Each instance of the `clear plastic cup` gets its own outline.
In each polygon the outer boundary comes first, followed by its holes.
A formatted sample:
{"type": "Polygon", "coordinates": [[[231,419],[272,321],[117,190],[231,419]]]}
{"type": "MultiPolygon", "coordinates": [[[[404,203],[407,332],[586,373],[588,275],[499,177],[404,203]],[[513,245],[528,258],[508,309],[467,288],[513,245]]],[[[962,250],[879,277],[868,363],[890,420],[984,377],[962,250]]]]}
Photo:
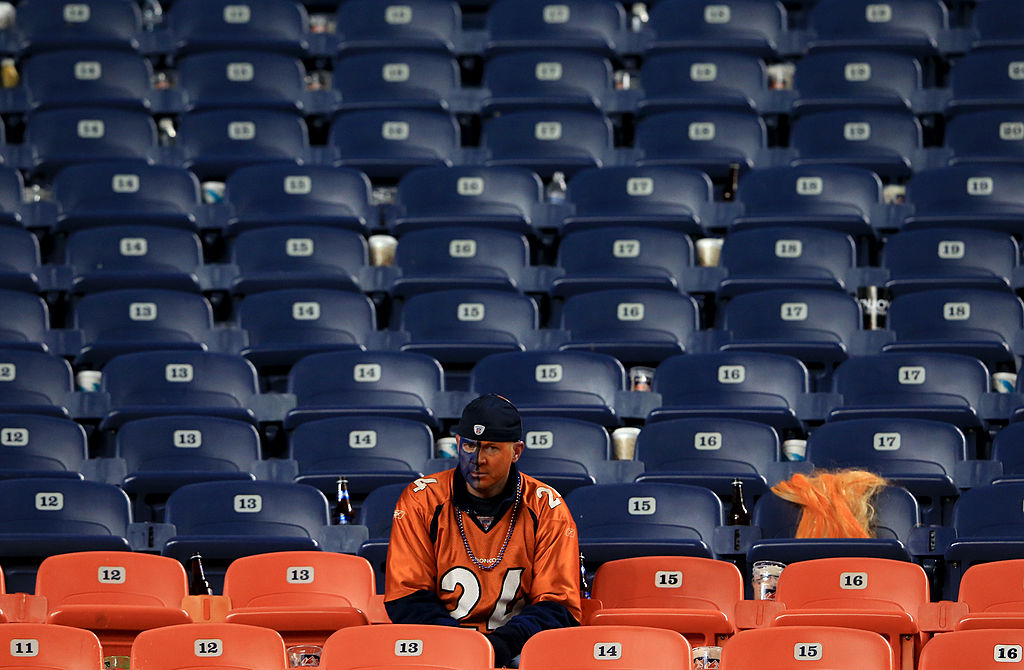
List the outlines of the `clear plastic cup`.
{"type": "Polygon", "coordinates": [[[787,564],[773,561],[756,561],[752,567],[752,583],[754,591],[754,598],[757,600],[775,600],[776,591],[779,578],[787,564]]]}
{"type": "Polygon", "coordinates": [[[319,645],[297,645],[286,648],[290,667],[310,667],[319,666],[322,649],[319,645]]]}
{"type": "Polygon", "coordinates": [[[389,266],[393,264],[398,242],[396,238],[390,235],[382,234],[368,236],[368,240],[371,264],[375,266],[389,266]]]}
{"type": "Polygon", "coordinates": [[[633,460],[635,451],[635,445],[640,429],[636,427],[621,427],[612,432],[612,437],[614,456],[616,460],[633,460]]]}
{"type": "Polygon", "coordinates": [[[636,366],[629,369],[630,387],[632,391],[651,391],[655,372],[654,368],[640,366],[636,366]]]}
{"type": "Polygon", "coordinates": [[[719,646],[701,646],[692,648],[693,670],[716,670],[720,667],[722,648],[719,646]]]}
{"type": "Polygon", "coordinates": [[[722,247],[725,241],[721,238],[717,238],[709,237],[696,240],[696,248],[699,265],[706,267],[713,267],[718,266],[722,247]]]}

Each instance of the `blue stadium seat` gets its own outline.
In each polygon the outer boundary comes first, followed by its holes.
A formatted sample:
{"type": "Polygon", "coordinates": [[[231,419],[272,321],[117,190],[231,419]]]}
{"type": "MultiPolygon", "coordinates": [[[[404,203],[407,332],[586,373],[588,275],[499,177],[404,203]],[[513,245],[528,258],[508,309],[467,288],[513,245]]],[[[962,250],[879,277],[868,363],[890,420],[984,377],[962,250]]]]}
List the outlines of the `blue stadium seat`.
{"type": "Polygon", "coordinates": [[[949,28],[948,10],[940,0],[891,0],[885,4],[874,3],[870,0],[821,0],[810,12],[808,20],[814,36],[808,45],[810,50],[833,48],[871,48],[905,52],[921,56],[935,55],[941,47],[945,31],[949,28]]]}
{"type": "Polygon", "coordinates": [[[261,108],[297,112],[304,111],[305,85],[305,68],[299,59],[281,54],[253,51],[218,51],[189,55],[177,61],[175,88],[181,90],[183,104],[188,111],[201,111],[230,108],[261,108]]]}
{"type": "Polygon", "coordinates": [[[460,75],[458,62],[450,54],[390,48],[386,50],[363,51],[354,53],[344,51],[334,60],[332,87],[340,96],[340,103],[337,109],[341,111],[398,108],[450,109],[450,101],[460,88],[460,75]]]}
{"type": "Polygon", "coordinates": [[[371,333],[376,330],[376,311],[374,305],[366,295],[357,292],[314,288],[290,288],[261,292],[245,297],[238,308],[238,323],[249,335],[249,342],[240,352],[262,372],[267,367],[279,366],[289,367],[304,356],[325,351],[364,348],[371,333]]]}
{"type": "Polygon", "coordinates": [[[48,350],[47,341],[50,328],[50,318],[48,306],[39,296],[19,291],[0,290],[0,302],[4,308],[0,316],[0,347],[41,351],[48,350]]]}
{"type": "Polygon", "coordinates": [[[706,488],[681,484],[650,482],[627,484],[605,484],[581,487],[568,494],[565,500],[576,521],[581,551],[589,565],[594,567],[607,561],[636,556],[677,555],[716,558],[713,540],[715,527],[723,525],[722,504],[716,495],[706,488]]]}
{"type": "Polygon", "coordinates": [[[591,110],[604,108],[612,92],[612,68],[610,62],[600,55],[583,52],[533,49],[496,55],[486,61],[482,83],[486,93],[481,103],[483,113],[497,113],[527,109],[538,106],[549,108],[564,108],[591,110]]]}
{"type": "Polygon", "coordinates": [[[484,48],[489,52],[512,49],[521,50],[552,47],[593,51],[611,56],[620,46],[625,28],[625,12],[620,4],[611,0],[569,0],[553,6],[545,0],[494,0],[486,15],[486,28],[489,38],[484,48]]]}
{"type": "Polygon", "coordinates": [[[180,151],[184,166],[193,172],[202,180],[225,178],[238,168],[260,163],[300,163],[305,158],[309,145],[307,126],[302,118],[286,112],[257,109],[218,109],[213,111],[193,112],[182,115],[179,125],[176,146],[180,151]]]}
{"type": "Polygon", "coordinates": [[[817,164],[810,165],[775,167],[754,170],[741,177],[736,194],[742,206],[742,213],[731,222],[730,231],[753,227],[776,226],[804,226],[835,229],[856,236],[874,237],[873,215],[878,215],[882,205],[882,182],[876,174],[867,169],[840,165],[817,164]]]}
{"type": "Polygon", "coordinates": [[[1024,433],[1024,423],[1015,422],[1003,427],[996,432],[991,444],[991,461],[1001,464],[1002,472],[1001,480],[1024,480],[1024,450],[1020,449],[1021,440],[1024,433]]]}
{"type": "Polygon", "coordinates": [[[461,166],[457,167],[426,167],[414,170],[403,177],[399,183],[393,211],[389,216],[390,231],[399,237],[412,230],[454,225],[479,227],[489,229],[506,229],[530,236],[534,234],[534,212],[543,201],[543,186],[538,176],[526,168],[509,166],[497,167],[461,166]]]}
{"type": "Polygon", "coordinates": [[[443,111],[404,109],[343,112],[335,116],[331,124],[327,146],[336,152],[336,164],[359,168],[373,179],[397,180],[412,169],[425,166],[452,165],[454,156],[461,143],[459,125],[454,117],[443,111]]]}
{"type": "Polygon", "coordinates": [[[202,247],[198,236],[191,231],[153,226],[115,225],[77,230],[68,236],[65,246],[65,264],[70,267],[72,274],[72,292],[79,294],[120,289],[126,286],[200,292],[200,282],[197,272],[202,265],[202,247]]]}
{"type": "Polygon", "coordinates": [[[300,57],[308,48],[309,22],[307,12],[301,3],[290,0],[249,0],[243,5],[230,0],[176,0],[166,15],[166,29],[170,32],[178,55],[201,51],[233,49],[250,49],[281,52],[300,57]]]}
{"type": "Polygon", "coordinates": [[[957,354],[924,352],[891,353],[853,357],[838,366],[832,379],[832,391],[843,395],[842,404],[830,412],[829,420],[875,417],[903,417],[929,419],[951,422],[966,431],[980,429],[987,425],[978,411],[982,396],[989,389],[989,373],[985,365],[975,358],[957,354]]]}
{"type": "Polygon", "coordinates": [[[523,419],[523,440],[525,448],[516,464],[520,471],[538,478],[564,495],[578,487],[597,483],[602,464],[607,462],[611,455],[609,435],[605,428],[591,422],[553,416],[528,416],[523,419]]]}
{"type": "Polygon", "coordinates": [[[736,108],[742,110],[757,110],[766,104],[767,84],[764,62],[756,56],[747,53],[709,50],[693,51],[672,51],[654,54],[644,59],[640,74],[643,96],[637,103],[637,113],[648,114],[688,107],[736,108]]]}
{"type": "Polygon", "coordinates": [[[88,446],[86,434],[82,426],[74,421],[35,414],[4,413],[0,416],[0,479],[32,477],[65,477],[81,479],[88,456],[88,446]]]}
{"type": "Polygon", "coordinates": [[[1021,146],[1024,139],[1024,106],[1012,108],[992,108],[985,110],[959,113],[947,123],[945,130],[945,148],[951,152],[949,165],[965,163],[1024,164],[1024,150],[1021,146]]]}
{"type": "Polygon", "coordinates": [[[0,227],[0,289],[38,293],[40,288],[39,281],[42,270],[41,265],[40,247],[38,239],[30,232],[12,227],[0,227]]]}
{"type": "Polygon", "coordinates": [[[883,346],[883,351],[940,351],[969,355],[980,359],[993,371],[1001,369],[1016,370],[1019,362],[1018,336],[1024,327],[1024,305],[1018,297],[1008,292],[982,290],[967,288],[942,288],[921,291],[902,295],[893,300],[888,311],[888,327],[895,335],[895,342],[883,346]]]}
{"type": "Polygon", "coordinates": [[[945,422],[908,418],[888,417],[884,418],[869,418],[827,423],[813,430],[808,440],[806,458],[817,468],[837,469],[858,468],[873,472],[885,478],[894,485],[904,487],[918,498],[923,507],[922,512],[926,523],[942,524],[945,503],[951,503],[961,493],[961,484],[968,486],[974,483],[963,478],[960,471],[966,458],[966,438],[956,426],[945,422]]]}
{"type": "Polygon", "coordinates": [[[137,521],[162,521],[164,502],[177,487],[196,482],[231,480],[249,481],[255,479],[253,473],[260,458],[260,438],[255,428],[249,423],[210,416],[178,415],[146,418],[126,422],[118,431],[114,439],[114,455],[124,460],[126,475],[120,487],[133,498],[133,518],[137,521]]]}
{"type": "MultiPolygon", "coordinates": [[[[1024,89],[1024,69],[1020,65],[1020,53],[1018,49],[1009,48],[1005,49],[982,49],[970,52],[955,61],[949,72],[949,84],[950,96],[947,113],[954,115],[966,111],[982,111],[1002,107],[1019,107],[1024,89]]],[[[998,7],[1000,3],[991,3],[998,7]]]]}
{"type": "Polygon", "coordinates": [[[26,2],[19,7],[16,28],[18,40],[23,54],[59,49],[86,48],[129,50],[138,50],[140,34],[142,30],[141,13],[136,5],[118,0],[92,0],[88,3],[70,4],[62,0],[34,0],[30,3],[26,2]]]}
{"type": "Polygon", "coordinates": [[[466,226],[449,226],[409,231],[402,235],[396,252],[395,263],[401,273],[389,286],[391,296],[402,297],[427,291],[462,288],[475,288],[505,290],[523,290],[523,284],[530,259],[529,243],[525,235],[512,231],[470,225],[466,226]]]}
{"type": "Polygon", "coordinates": [[[356,231],[316,225],[288,224],[243,231],[232,242],[230,255],[231,263],[238,267],[238,274],[231,283],[231,292],[240,295],[287,288],[307,288],[360,290],[359,270],[368,265],[366,239],[356,231]]]}
{"type": "Polygon", "coordinates": [[[119,289],[87,295],[76,303],[73,310],[73,326],[82,333],[82,347],[75,365],[99,369],[112,357],[119,354],[158,349],[197,351],[204,349],[214,327],[212,309],[208,301],[202,296],[192,293],[159,289],[119,289]]]}
{"type": "Polygon", "coordinates": [[[24,181],[21,173],[17,168],[0,165],[0,225],[23,227],[21,210],[22,204],[25,200],[24,193],[24,181]]]}
{"type": "Polygon", "coordinates": [[[534,343],[539,325],[538,307],[532,298],[510,291],[479,289],[453,289],[418,294],[410,297],[400,306],[396,328],[408,335],[408,341],[401,345],[401,350],[426,354],[435,358],[444,366],[472,365],[487,355],[512,351],[522,351],[534,343]]]}
{"type": "Polygon", "coordinates": [[[24,139],[27,168],[38,177],[48,179],[65,167],[78,164],[128,160],[144,163],[152,163],[157,146],[156,124],[148,112],[94,107],[75,107],[77,108],[44,110],[29,114],[25,122],[24,139]]]}
{"type": "Polygon", "coordinates": [[[86,162],[64,168],[58,172],[53,182],[53,196],[58,208],[56,231],[71,232],[81,228],[119,224],[166,226],[196,230],[198,226],[196,214],[200,204],[200,185],[195,175],[180,167],[149,165],[138,162],[113,161],[109,162],[86,162]]]}
{"type": "Polygon", "coordinates": [[[606,226],[640,226],[665,228],[697,236],[702,235],[708,208],[713,206],[713,189],[709,177],[702,172],[690,168],[671,166],[625,166],[587,169],[576,174],[568,185],[567,200],[574,209],[563,218],[563,235],[586,228],[606,226]]]}
{"type": "MultiPolygon", "coordinates": [[[[73,391],[73,374],[70,364],[62,358],[42,352],[5,348],[0,350],[0,410],[6,413],[30,413],[69,418],[68,401],[73,391]]],[[[9,304],[4,300],[5,307],[9,304]]]]}
{"type": "Polygon", "coordinates": [[[903,230],[936,227],[965,227],[991,229],[1018,235],[1024,230],[1021,222],[1024,217],[1024,165],[963,165],[931,169],[919,172],[907,185],[906,199],[912,209],[903,220],[903,230]]]}
{"type": "Polygon", "coordinates": [[[166,522],[174,525],[176,534],[163,545],[160,553],[185,563],[193,553],[201,553],[208,578],[218,591],[227,564],[239,557],[275,551],[299,551],[320,549],[318,538],[329,523],[328,503],[323,494],[314,487],[298,484],[260,481],[216,481],[188,484],[175,490],[166,501],[166,522]]]}
{"type": "Polygon", "coordinates": [[[397,6],[389,0],[345,0],[338,8],[336,15],[338,50],[382,49],[403,48],[427,49],[454,52],[462,23],[462,16],[459,4],[451,0],[408,0],[397,6]]]}
{"type": "Polygon", "coordinates": [[[527,167],[546,179],[559,170],[570,178],[582,169],[601,166],[607,162],[613,146],[613,132],[611,122],[601,114],[594,112],[553,109],[531,109],[506,113],[484,121],[480,143],[486,154],[484,164],[490,166],[516,166],[527,167]]]}
{"type": "Polygon", "coordinates": [[[1006,233],[989,230],[963,227],[907,230],[889,238],[883,247],[880,265],[888,270],[889,277],[885,285],[893,294],[897,294],[932,288],[960,287],[1008,291],[1013,283],[1013,276],[1019,264],[1020,253],[1019,246],[1014,237],[1006,233]]]}
{"type": "Polygon", "coordinates": [[[757,496],[765,494],[773,480],[775,472],[774,464],[779,461],[780,440],[777,432],[769,425],[740,419],[739,418],[686,418],[652,422],[644,426],[637,437],[635,458],[645,464],[645,472],[636,481],[671,482],[707,487],[723,498],[732,496],[734,479],[741,480],[750,505],[757,496]]]}
{"type": "Polygon", "coordinates": [[[975,40],[971,48],[982,48],[987,49],[1011,47],[1016,48],[1024,47],[1024,7],[1011,0],[986,0],[988,1],[976,4],[971,13],[970,26],[974,33],[975,40]]]}
{"type": "Polygon", "coordinates": [[[614,356],[625,365],[638,364],[656,364],[667,357],[685,352],[689,345],[689,340],[700,327],[699,307],[693,297],[669,291],[625,288],[593,291],[577,294],[567,298],[561,311],[560,328],[568,332],[568,340],[558,348],[563,350],[596,351],[614,356]]]}
{"type": "Polygon", "coordinates": [[[764,351],[792,356],[804,362],[815,377],[826,381],[834,367],[861,349],[859,337],[863,318],[860,304],[854,297],[839,291],[814,289],[782,288],[741,294],[728,301],[716,317],[720,349],[728,351],[764,351]]]}
{"type": "Polygon", "coordinates": [[[858,556],[908,561],[912,559],[910,553],[913,530],[921,521],[918,504],[911,492],[896,486],[887,486],[880,491],[875,501],[875,538],[796,538],[796,532],[802,513],[802,506],[782,499],[773,494],[762,496],[754,506],[752,513],[752,525],[760,531],[761,537],[748,547],[746,559],[749,564],[763,559],[787,563],[805,560],[846,556],[858,556]]]}
{"type": "Polygon", "coordinates": [[[771,425],[780,432],[804,432],[804,426],[796,411],[802,395],[810,392],[810,377],[805,365],[794,357],[755,351],[727,351],[707,354],[685,354],[668,358],[657,367],[652,391],[661,394],[662,406],[649,413],[648,423],[666,419],[696,417],[737,418],[757,421],[771,425]]]}
{"type": "Polygon", "coordinates": [[[346,477],[351,495],[362,498],[380,486],[398,483],[408,483],[427,473],[427,464],[433,455],[434,443],[430,429],[422,422],[392,417],[365,415],[311,421],[300,425],[290,435],[288,457],[297,461],[298,473],[295,481],[315,486],[330,496],[335,495],[337,478],[346,477]]]}
{"type": "Polygon", "coordinates": [[[606,354],[579,351],[494,353],[474,365],[469,382],[470,390],[478,394],[499,393],[508,398],[524,416],[562,416],[592,421],[607,426],[619,426],[623,418],[616,412],[616,393],[625,390],[625,370],[618,360],[606,354]]]}
{"type": "Polygon", "coordinates": [[[714,179],[723,178],[728,175],[731,164],[738,164],[742,172],[754,168],[767,144],[767,133],[764,120],[753,112],[725,109],[704,108],[664,112],[647,116],[637,122],[634,143],[637,153],[636,164],[642,166],[679,166],[700,169],[714,179]]]}
{"type": "Polygon", "coordinates": [[[419,420],[434,425],[438,418],[431,409],[435,396],[444,389],[443,370],[436,360],[426,355],[410,352],[376,352],[343,351],[315,354],[300,360],[291,370],[288,381],[288,392],[297,395],[297,407],[288,413],[285,422],[288,429],[310,420],[355,415],[382,415],[419,420]]]}
{"type": "Polygon", "coordinates": [[[794,86],[798,93],[792,108],[795,114],[825,109],[866,106],[913,110],[923,86],[923,75],[920,63],[912,56],[888,51],[851,49],[814,52],[801,59],[796,70],[794,86]]]}
{"type": "Polygon", "coordinates": [[[358,522],[368,528],[369,538],[359,548],[358,555],[367,559],[374,569],[376,586],[379,594],[383,594],[385,586],[385,570],[388,544],[397,501],[401,493],[409,484],[403,483],[379,486],[368,494],[360,507],[358,522]]]}
{"type": "Polygon", "coordinates": [[[139,54],[102,49],[90,50],[74,48],[37,54],[26,60],[22,68],[25,92],[28,104],[32,109],[80,106],[104,106],[144,110],[150,108],[152,66],[139,54]]]}
{"type": "Polygon", "coordinates": [[[255,423],[257,418],[250,406],[254,395],[258,393],[256,370],[242,356],[209,352],[185,351],[153,351],[125,354],[112,359],[104,366],[101,389],[110,394],[110,411],[100,424],[102,430],[115,430],[126,421],[153,416],[191,414],[229,418],[255,423]]]}
{"type": "Polygon", "coordinates": [[[803,114],[792,123],[789,146],[795,151],[792,164],[814,166],[825,164],[841,164],[867,168],[884,178],[895,179],[910,177],[913,171],[922,167],[921,151],[923,146],[921,122],[908,110],[842,108],[803,114]]]}
{"type": "Polygon", "coordinates": [[[228,222],[228,235],[236,235],[246,230],[267,226],[317,225],[354,230],[364,234],[377,223],[378,213],[371,203],[371,184],[366,176],[355,169],[312,165],[272,164],[242,166],[232,172],[226,183],[226,198],[231,210],[228,222]]]}
{"type": "Polygon", "coordinates": [[[956,537],[949,545],[945,553],[946,579],[945,593],[956,593],[964,572],[973,565],[979,563],[1019,558],[1024,536],[1024,515],[1022,511],[1024,499],[1024,482],[1007,482],[976,487],[962,493],[954,505],[951,525],[956,537]]]}
{"type": "Polygon", "coordinates": [[[20,478],[0,481],[0,552],[8,592],[33,593],[35,572],[43,558],[56,554],[83,551],[129,551],[128,530],[132,519],[128,496],[115,485],[66,478],[20,478]]]}
{"type": "Polygon", "coordinates": [[[565,272],[553,280],[550,291],[553,296],[566,296],[586,291],[610,288],[650,288],[677,291],[686,287],[682,277],[693,264],[693,242],[684,232],[639,226],[619,226],[570,231],[560,241],[556,265],[565,272]]]}
{"type": "Polygon", "coordinates": [[[787,10],[778,2],[762,2],[758,0],[733,0],[726,4],[709,4],[703,0],[661,0],[651,8],[649,25],[655,36],[647,50],[682,49],[725,49],[750,52],[760,57],[774,57],[780,45],[779,40],[785,35],[788,18],[787,10]]]}
{"type": "Polygon", "coordinates": [[[727,269],[728,274],[719,284],[717,295],[720,299],[751,291],[784,288],[847,290],[847,273],[856,266],[856,244],[849,235],[838,231],[814,228],[793,226],[741,229],[730,232],[724,240],[719,264],[727,269]]]}

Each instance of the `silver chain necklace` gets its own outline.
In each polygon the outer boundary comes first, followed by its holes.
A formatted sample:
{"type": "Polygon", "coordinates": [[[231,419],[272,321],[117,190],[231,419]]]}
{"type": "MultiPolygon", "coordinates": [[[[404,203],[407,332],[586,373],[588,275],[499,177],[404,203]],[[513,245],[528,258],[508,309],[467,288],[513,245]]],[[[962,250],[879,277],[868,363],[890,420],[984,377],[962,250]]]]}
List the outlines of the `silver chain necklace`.
{"type": "Polygon", "coordinates": [[[497,557],[485,559],[478,559],[470,547],[465,531],[462,516],[462,510],[456,506],[456,521],[467,555],[477,568],[486,571],[494,569],[501,561],[509,543],[516,524],[518,510],[521,498],[522,480],[521,475],[517,474],[517,483],[515,497],[512,509],[509,527],[497,557]]]}

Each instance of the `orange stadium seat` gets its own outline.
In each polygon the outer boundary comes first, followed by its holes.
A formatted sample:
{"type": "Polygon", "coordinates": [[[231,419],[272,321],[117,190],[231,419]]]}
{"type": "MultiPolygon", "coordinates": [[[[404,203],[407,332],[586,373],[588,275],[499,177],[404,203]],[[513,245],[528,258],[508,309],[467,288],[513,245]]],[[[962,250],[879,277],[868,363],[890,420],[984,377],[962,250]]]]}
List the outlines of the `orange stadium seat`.
{"type": "Polygon", "coordinates": [[[229,565],[225,574],[224,593],[230,600],[231,606],[225,621],[268,627],[279,632],[287,644],[322,644],[332,632],[351,626],[367,625],[370,621],[368,614],[376,591],[374,573],[368,561],[359,556],[319,551],[290,551],[259,554],[236,559],[229,565]]]}
{"type": "Polygon", "coordinates": [[[736,566],[728,562],[696,557],[672,556],[649,556],[608,561],[599,567],[594,578],[592,599],[600,603],[583,623],[599,625],[631,625],[671,629],[684,635],[694,645],[718,645],[721,639],[736,632],[734,617],[735,602],[743,599],[743,577],[736,566]]]}
{"type": "Polygon", "coordinates": [[[137,633],[151,628],[191,622],[191,617],[182,609],[181,602],[187,591],[186,574],[181,564],[174,559],[150,554],[126,552],[92,551],[52,555],[41,562],[36,579],[36,595],[46,597],[48,609],[47,622],[86,629],[95,633],[102,643],[104,655],[128,655],[137,633]]]}

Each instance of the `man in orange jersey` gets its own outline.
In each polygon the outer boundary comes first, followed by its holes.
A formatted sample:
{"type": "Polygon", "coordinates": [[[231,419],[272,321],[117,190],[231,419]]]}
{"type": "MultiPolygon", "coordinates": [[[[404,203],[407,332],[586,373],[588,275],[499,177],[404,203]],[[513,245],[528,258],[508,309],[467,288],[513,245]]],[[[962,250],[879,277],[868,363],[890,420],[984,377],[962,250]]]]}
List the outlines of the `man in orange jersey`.
{"type": "Polygon", "coordinates": [[[558,491],[519,471],[515,464],[523,450],[521,419],[516,408],[504,397],[490,393],[472,400],[465,408],[457,428],[458,467],[418,479],[407,487],[396,504],[387,560],[385,605],[390,618],[395,623],[419,623],[474,627],[487,635],[494,649],[497,668],[510,664],[530,636],[545,629],[578,625],[581,617],[578,540],[574,520],[558,491]]]}

